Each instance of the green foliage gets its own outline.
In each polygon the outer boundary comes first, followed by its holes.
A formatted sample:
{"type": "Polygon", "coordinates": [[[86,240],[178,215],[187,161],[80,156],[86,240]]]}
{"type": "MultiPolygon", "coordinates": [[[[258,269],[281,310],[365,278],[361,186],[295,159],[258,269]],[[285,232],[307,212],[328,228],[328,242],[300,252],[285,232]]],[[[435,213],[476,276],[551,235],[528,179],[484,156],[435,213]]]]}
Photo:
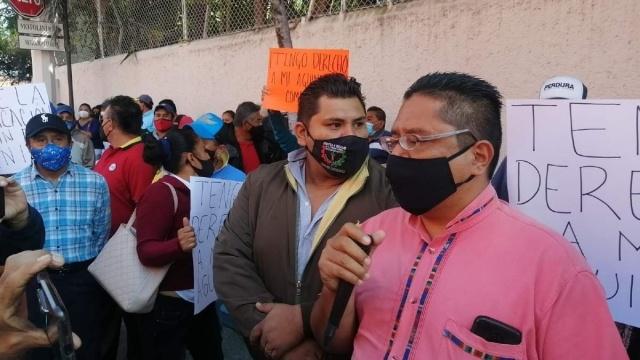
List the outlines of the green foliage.
{"type": "Polygon", "coordinates": [[[21,82],[28,82],[31,80],[32,68],[30,50],[18,49],[17,20],[18,16],[8,4],[4,3],[0,3],[0,81],[8,81],[13,84],[21,82]]]}

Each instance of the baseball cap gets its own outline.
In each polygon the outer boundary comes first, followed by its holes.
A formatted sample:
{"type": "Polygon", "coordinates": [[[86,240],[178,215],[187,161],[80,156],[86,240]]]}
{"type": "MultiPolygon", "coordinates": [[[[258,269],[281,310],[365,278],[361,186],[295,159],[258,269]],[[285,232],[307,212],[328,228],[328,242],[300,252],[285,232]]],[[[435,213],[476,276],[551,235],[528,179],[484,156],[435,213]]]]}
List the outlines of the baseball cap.
{"type": "Polygon", "coordinates": [[[149,95],[143,94],[144,95],[140,95],[137,99],[139,102],[143,102],[144,103],[150,107],[153,106],[153,101],[151,97],[149,95]]]}
{"type": "Polygon", "coordinates": [[[33,116],[27,123],[25,129],[25,136],[27,139],[32,137],[45,130],[51,130],[59,132],[64,134],[70,136],[70,132],[65,123],[59,116],[53,114],[47,113],[43,113],[33,116]]]}
{"type": "Polygon", "coordinates": [[[175,117],[176,113],[176,110],[174,106],[173,106],[169,103],[161,103],[157,105],[154,110],[154,113],[160,109],[162,109],[174,115],[175,117]]]}
{"type": "Polygon", "coordinates": [[[189,125],[200,138],[208,140],[214,140],[215,135],[220,131],[224,124],[221,118],[216,115],[212,113],[207,113],[197,118],[194,122],[189,125]]]}
{"type": "Polygon", "coordinates": [[[587,88],[581,80],[570,76],[556,76],[545,81],[540,90],[540,99],[561,99],[578,100],[587,98],[587,88]]]}
{"type": "Polygon", "coordinates": [[[188,125],[192,124],[193,123],[193,119],[190,116],[182,114],[183,115],[178,115],[176,119],[178,122],[178,128],[181,129],[188,125]]]}
{"type": "Polygon", "coordinates": [[[69,114],[73,115],[74,113],[73,109],[69,106],[65,104],[61,105],[60,104],[57,108],[56,106],[56,115],[59,115],[65,112],[69,113],[69,114]]]}

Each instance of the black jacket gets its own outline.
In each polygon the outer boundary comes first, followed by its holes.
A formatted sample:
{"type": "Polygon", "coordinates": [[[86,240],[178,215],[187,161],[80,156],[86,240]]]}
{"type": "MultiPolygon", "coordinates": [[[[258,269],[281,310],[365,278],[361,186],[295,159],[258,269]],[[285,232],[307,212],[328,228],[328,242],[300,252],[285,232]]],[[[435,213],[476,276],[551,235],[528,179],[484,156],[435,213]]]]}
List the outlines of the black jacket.
{"type": "MultiPolygon", "coordinates": [[[[252,139],[261,164],[270,164],[285,159],[286,155],[274,138],[272,126],[269,117],[263,123],[264,132],[260,137],[252,139]]],[[[244,168],[239,144],[235,134],[233,125],[225,125],[216,136],[216,140],[221,144],[229,146],[229,164],[241,170],[246,173],[244,168]]]]}

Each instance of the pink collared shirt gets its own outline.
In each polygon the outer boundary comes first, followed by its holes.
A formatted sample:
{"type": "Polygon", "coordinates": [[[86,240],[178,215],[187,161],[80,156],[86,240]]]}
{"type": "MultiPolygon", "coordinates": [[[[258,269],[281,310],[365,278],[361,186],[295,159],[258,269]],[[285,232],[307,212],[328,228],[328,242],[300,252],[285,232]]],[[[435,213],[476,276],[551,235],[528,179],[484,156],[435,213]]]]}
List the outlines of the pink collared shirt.
{"type": "Polygon", "coordinates": [[[388,210],[367,221],[362,227],[369,233],[381,229],[387,233],[386,238],[373,254],[369,279],[356,288],[355,299],[359,327],[354,343],[354,359],[572,359],[628,359],[607,306],[602,288],[583,258],[564,238],[498,200],[493,187],[489,186],[447,226],[447,232],[432,240],[418,218],[399,208],[388,210]],[[522,341],[518,346],[488,342],[470,331],[474,320],[481,315],[487,316],[517,328],[522,334],[522,341]]]}

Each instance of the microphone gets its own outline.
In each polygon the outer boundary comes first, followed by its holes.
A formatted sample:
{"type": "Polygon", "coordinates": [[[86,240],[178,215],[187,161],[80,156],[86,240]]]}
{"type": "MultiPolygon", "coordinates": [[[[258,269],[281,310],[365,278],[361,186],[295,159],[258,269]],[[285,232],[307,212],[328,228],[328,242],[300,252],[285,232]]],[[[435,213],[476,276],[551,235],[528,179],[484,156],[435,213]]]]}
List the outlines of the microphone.
{"type": "MultiPolygon", "coordinates": [[[[354,287],[354,285],[343,280],[340,280],[338,286],[332,307],[328,323],[324,335],[324,346],[328,347],[334,337],[339,325],[354,287]]],[[[359,242],[355,243],[368,255],[372,245],[364,245],[359,242]]]]}

